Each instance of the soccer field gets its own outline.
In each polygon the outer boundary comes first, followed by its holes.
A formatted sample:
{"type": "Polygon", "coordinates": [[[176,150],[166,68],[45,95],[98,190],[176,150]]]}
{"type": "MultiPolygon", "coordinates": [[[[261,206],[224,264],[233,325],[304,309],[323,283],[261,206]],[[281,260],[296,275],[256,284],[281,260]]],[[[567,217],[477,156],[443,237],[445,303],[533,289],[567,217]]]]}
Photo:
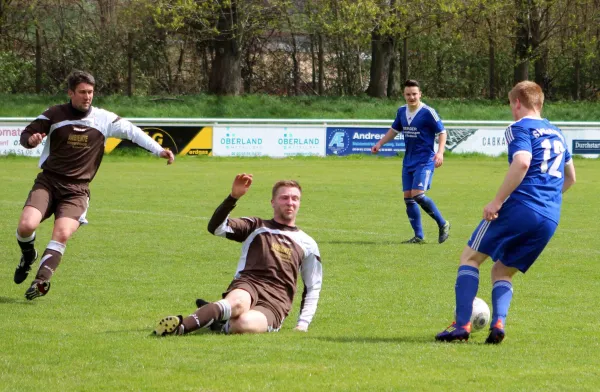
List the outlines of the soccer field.
{"type": "MultiPolygon", "coordinates": [[[[429,194],[452,225],[451,238],[443,245],[437,244],[437,226],[423,213],[427,245],[401,245],[413,234],[405,214],[400,182],[401,158],[351,157],[267,159],[263,158],[178,158],[172,167],[153,157],[122,157],[108,155],[91,187],[89,224],[78,231],[69,243],[48,295],[30,302],[23,297],[30,279],[18,286],[13,283],[13,273],[20,256],[14,233],[22,206],[37,172],[37,160],[17,157],[0,157],[0,218],[2,266],[0,273],[0,390],[89,391],[159,390],[214,391],[443,391],[452,390],[521,391],[595,391],[600,389],[600,335],[598,328],[600,293],[600,263],[598,210],[600,160],[575,159],[578,183],[565,195],[561,222],[554,238],[529,272],[514,279],[514,295],[506,326],[507,337],[500,346],[483,345],[487,333],[474,334],[468,343],[437,344],[433,337],[453,320],[454,285],[460,252],[480,219],[483,206],[492,199],[507,170],[506,158],[448,156],[442,168],[437,170],[429,194]],[[317,313],[308,333],[292,332],[298,312],[298,298],[280,333],[238,336],[206,334],[160,338],[149,335],[162,316],[192,313],[196,297],[216,301],[233,277],[241,245],[210,235],[205,228],[216,206],[227,196],[235,173],[254,173],[254,184],[232,215],[271,217],[270,190],[276,179],[296,178],[304,188],[297,224],[319,243],[325,279],[317,313]]],[[[482,267],[479,296],[490,304],[489,262],[482,267]]],[[[38,230],[37,248],[41,252],[50,239],[51,222],[44,222],[38,230]]]]}

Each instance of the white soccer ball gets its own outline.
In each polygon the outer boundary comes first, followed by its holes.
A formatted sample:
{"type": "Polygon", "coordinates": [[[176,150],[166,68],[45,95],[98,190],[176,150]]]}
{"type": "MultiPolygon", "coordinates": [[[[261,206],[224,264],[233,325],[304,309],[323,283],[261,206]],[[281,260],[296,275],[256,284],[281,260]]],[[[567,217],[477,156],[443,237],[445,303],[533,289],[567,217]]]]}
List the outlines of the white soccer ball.
{"type": "Polygon", "coordinates": [[[472,333],[477,332],[486,328],[490,321],[490,309],[486,302],[480,298],[476,297],[473,302],[473,309],[470,321],[471,323],[472,333]]]}

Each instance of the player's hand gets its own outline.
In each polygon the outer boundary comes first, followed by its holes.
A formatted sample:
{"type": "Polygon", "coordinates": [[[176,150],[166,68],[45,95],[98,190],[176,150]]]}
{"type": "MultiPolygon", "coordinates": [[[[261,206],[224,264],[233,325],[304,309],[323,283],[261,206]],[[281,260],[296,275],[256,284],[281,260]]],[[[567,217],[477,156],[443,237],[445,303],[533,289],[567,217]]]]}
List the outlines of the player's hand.
{"type": "Polygon", "coordinates": [[[435,154],[433,159],[435,168],[442,166],[444,159],[443,153],[438,152],[438,153],[435,154]]]}
{"type": "Polygon", "coordinates": [[[372,154],[377,154],[379,151],[381,147],[380,148],[379,144],[375,144],[371,149],[372,154]]]}
{"type": "Polygon", "coordinates": [[[241,198],[242,196],[246,194],[252,184],[253,178],[252,174],[241,173],[243,174],[237,174],[234,180],[232,186],[231,196],[237,199],[241,198]]]}
{"type": "Polygon", "coordinates": [[[173,163],[175,158],[173,153],[169,150],[165,149],[159,154],[159,157],[169,160],[167,161],[167,165],[169,165],[173,163]]]}
{"type": "Polygon", "coordinates": [[[502,206],[502,202],[498,202],[494,200],[484,207],[483,214],[483,219],[487,220],[488,221],[492,221],[498,218],[498,212],[502,206]]]}
{"type": "Polygon", "coordinates": [[[29,146],[34,147],[36,147],[42,142],[43,138],[47,135],[44,133],[37,133],[35,134],[34,134],[28,138],[28,142],[29,146]]]}

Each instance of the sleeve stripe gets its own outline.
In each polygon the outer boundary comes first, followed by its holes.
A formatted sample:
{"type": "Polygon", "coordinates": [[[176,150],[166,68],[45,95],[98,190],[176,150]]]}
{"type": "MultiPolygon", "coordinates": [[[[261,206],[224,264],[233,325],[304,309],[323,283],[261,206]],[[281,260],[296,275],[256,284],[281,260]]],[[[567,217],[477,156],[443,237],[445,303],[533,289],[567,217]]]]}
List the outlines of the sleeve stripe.
{"type": "Polygon", "coordinates": [[[440,118],[437,113],[434,109],[426,105],[425,104],[425,108],[431,113],[433,117],[436,122],[440,121],[440,118]]]}
{"type": "Polygon", "coordinates": [[[507,144],[509,144],[514,140],[514,136],[513,135],[511,126],[508,126],[505,132],[505,138],[507,142],[507,144]]]}

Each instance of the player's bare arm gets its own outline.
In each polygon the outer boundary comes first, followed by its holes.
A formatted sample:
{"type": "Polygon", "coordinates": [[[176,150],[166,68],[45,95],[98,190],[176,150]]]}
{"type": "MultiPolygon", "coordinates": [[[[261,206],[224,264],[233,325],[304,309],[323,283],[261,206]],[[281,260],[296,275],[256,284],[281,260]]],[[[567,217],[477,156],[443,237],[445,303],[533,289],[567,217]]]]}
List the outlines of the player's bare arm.
{"type": "Polygon", "coordinates": [[[571,160],[570,162],[566,163],[564,168],[565,178],[562,189],[562,193],[564,194],[571,186],[575,184],[576,180],[576,175],[575,171],[574,162],[571,160]]]}
{"type": "Polygon", "coordinates": [[[443,165],[444,155],[446,142],[447,138],[447,134],[445,132],[439,134],[439,144],[437,153],[435,154],[433,159],[434,159],[435,168],[437,168],[443,165]]]}
{"type": "Polygon", "coordinates": [[[390,128],[383,138],[382,138],[372,147],[371,151],[373,154],[377,154],[383,145],[394,139],[397,135],[397,133],[394,129],[390,128]]]}
{"type": "Polygon", "coordinates": [[[231,196],[238,199],[245,195],[249,189],[252,184],[253,178],[252,174],[241,173],[243,174],[237,174],[234,180],[232,186],[231,196]]]}
{"type": "Polygon", "coordinates": [[[494,199],[484,207],[483,214],[483,219],[490,221],[495,219],[498,217],[498,213],[503,203],[519,185],[525,176],[529,168],[531,160],[531,155],[524,153],[515,155],[503,182],[498,191],[494,199]]]}
{"type": "Polygon", "coordinates": [[[165,149],[159,154],[159,158],[160,157],[164,159],[167,159],[167,165],[169,165],[173,163],[175,158],[173,153],[169,150],[165,149]]]}

